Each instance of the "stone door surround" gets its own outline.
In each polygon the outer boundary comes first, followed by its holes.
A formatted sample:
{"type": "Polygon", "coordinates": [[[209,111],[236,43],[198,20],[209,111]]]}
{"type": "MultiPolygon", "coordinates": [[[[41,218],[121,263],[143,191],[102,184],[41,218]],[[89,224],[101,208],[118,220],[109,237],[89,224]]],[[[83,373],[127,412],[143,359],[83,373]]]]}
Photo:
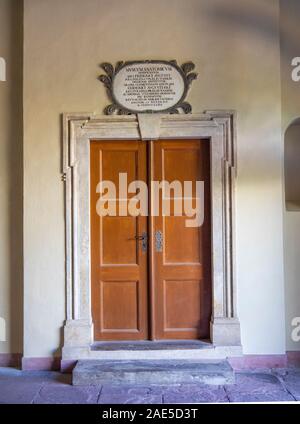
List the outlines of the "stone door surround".
{"type": "Polygon", "coordinates": [[[202,114],[178,115],[153,114],[98,116],[91,113],[63,114],[63,178],[65,182],[66,300],[66,318],[64,330],[63,360],[89,358],[93,341],[93,325],[91,315],[90,246],[90,193],[89,178],[90,172],[89,159],[90,140],[142,140],[175,139],[210,139],[211,159],[211,176],[212,268],[212,282],[213,298],[210,337],[214,346],[240,346],[240,325],[237,315],[235,259],[235,190],[236,168],[236,115],[234,111],[212,110],[202,114]]]}

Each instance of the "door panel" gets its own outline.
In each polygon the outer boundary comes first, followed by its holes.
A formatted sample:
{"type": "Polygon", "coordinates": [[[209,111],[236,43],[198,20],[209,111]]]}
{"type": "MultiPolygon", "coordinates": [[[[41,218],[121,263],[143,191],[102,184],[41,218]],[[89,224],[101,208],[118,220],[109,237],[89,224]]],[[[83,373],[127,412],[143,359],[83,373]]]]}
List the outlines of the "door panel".
{"type": "Polygon", "coordinates": [[[174,329],[189,328],[193,329],[198,326],[200,304],[199,304],[202,294],[202,285],[200,279],[190,280],[186,280],[184,275],[181,279],[179,274],[176,280],[169,279],[163,281],[164,286],[165,300],[164,309],[165,307],[165,326],[164,330],[172,332],[174,329]],[[176,306],[180,302],[189,306],[183,311],[185,312],[180,314],[176,306]]]}
{"type": "Polygon", "coordinates": [[[128,184],[134,180],[146,181],[146,146],[145,142],[130,141],[126,142],[111,141],[107,142],[92,141],[90,150],[91,170],[91,248],[92,270],[92,310],[95,340],[140,340],[148,338],[147,306],[147,253],[142,251],[142,242],[134,238],[147,231],[147,217],[120,216],[119,207],[123,203],[127,204],[127,200],[118,198],[119,184],[119,173],[127,173],[128,184]],[[98,216],[96,209],[99,194],[95,192],[99,181],[111,180],[117,188],[114,200],[117,207],[116,216],[98,216]]]}
{"type": "Polygon", "coordinates": [[[201,251],[201,239],[199,229],[191,227],[191,228],[185,226],[186,216],[181,217],[177,216],[166,216],[164,219],[164,238],[169,242],[165,244],[164,259],[165,264],[172,264],[181,263],[196,264],[200,265],[201,251]],[[181,243],[177,241],[188,239],[188,243],[181,243]]]}
{"type": "Polygon", "coordinates": [[[137,265],[138,263],[138,254],[137,243],[134,238],[137,234],[137,219],[134,217],[111,217],[107,216],[107,217],[102,218],[102,240],[100,253],[102,257],[101,263],[106,266],[111,265],[130,265],[128,264],[137,265]]]}
{"type": "Polygon", "coordinates": [[[99,296],[101,300],[101,306],[103,318],[103,331],[114,331],[117,329],[121,332],[133,331],[138,332],[139,330],[138,307],[138,281],[109,281],[100,281],[100,291],[99,296]]]}
{"type": "MultiPolygon", "coordinates": [[[[210,245],[210,219],[209,140],[169,141],[154,141],[152,147],[152,179],[156,181],[166,180],[170,183],[175,180],[193,182],[192,199],[194,204],[196,193],[196,181],[204,181],[205,204],[204,209],[204,225],[200,227],[185,227],[186,216],[175,216],[173,208],[171,208],[171,216],[163,216],[162,211],[158,217],[152,217],[152,236],[154,240],[151,244],[152,248],[152,281],[153,311],[152,315],[153,333],[153,339],[193,339],[209,337],[209,325],[211,313],[210,245]],[[162,232],[162,248],[160,252],[157,248],[155,239],[157,231],[162,232]]],[[[160,193],[160,205],[165,197],[173,199],[185,195],[171,190],[169,193],[160,193]]]]}

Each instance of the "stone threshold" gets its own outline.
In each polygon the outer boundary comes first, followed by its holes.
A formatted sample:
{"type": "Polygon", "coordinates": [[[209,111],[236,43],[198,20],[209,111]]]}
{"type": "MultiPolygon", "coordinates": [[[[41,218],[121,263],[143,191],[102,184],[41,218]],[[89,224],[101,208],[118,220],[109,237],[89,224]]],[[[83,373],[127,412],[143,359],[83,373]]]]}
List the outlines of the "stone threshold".
{"type": "Polygon", "coordinates": [[[209,340],[178,340],[156,341],[144,340],[146,341],[113,341],[95,342],[91,347],[91,351],[150,351],[168,350],[205,349],[213,349],[213,345],[211,344],[209,340]]]}
{"type": "Polygon", "coordinates": [[[217,346],[208,342],[200,341],[188,341],[181,343],[180,341],[168,342],[147,342],[99,342],[91,344],[89,347],[83,346],[73,347],[64,347],[63,352],[63,361],[92,360],[160,360],[170,359],[185,360],[204,360],[209,359],[216,360],[226,359],[230,357],[235,357],[242,356],[242,348],[240,345],[230,346],[217,346]]]}

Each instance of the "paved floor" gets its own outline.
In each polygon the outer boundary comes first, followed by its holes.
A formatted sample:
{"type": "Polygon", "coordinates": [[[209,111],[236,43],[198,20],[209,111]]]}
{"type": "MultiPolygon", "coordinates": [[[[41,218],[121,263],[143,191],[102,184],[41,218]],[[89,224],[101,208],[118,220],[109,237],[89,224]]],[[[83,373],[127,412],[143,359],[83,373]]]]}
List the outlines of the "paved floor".
{"type": "Polygon", "coordinates": [[[123,404],[180,403],[227,402],[257,402],[290,401],[300,401],[300,368],[295,368],[275,370],[257,370],[237,373],[235,385],[216,386],[192,384],[186,385],[154,386],[118,386],[106,385],[94,387],[75,387],[71,385],[71,376],[53,372],[26,372],[14,369],[0,368],[0,403],[4,404],[8,403],[57,404],[61,403],[70,404],[92,404],[119,403],[123,404]]]}

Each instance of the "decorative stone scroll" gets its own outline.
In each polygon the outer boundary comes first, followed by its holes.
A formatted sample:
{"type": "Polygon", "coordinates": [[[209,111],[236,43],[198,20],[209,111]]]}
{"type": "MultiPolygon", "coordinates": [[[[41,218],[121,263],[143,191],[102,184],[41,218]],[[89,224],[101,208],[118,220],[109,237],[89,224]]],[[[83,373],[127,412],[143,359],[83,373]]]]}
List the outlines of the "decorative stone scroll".
{"type": "Polygon", "coordinates": [[[103,63],[101,66],[107,75],[101,75],[99,78],[106,88],[110,99],[113,102],[105,108],[104,112],[108,115],[116,114],[123,115],[142,113],[168,113],[172,114],[185,113],[191,113],[192,109],[191,105],[185,100],[189,88],[193,80],[197,79],[197,74],[193,72],[195,65],[191,62],[185,63],[180,67],[175,60],[168,61],[158,60],[147,60],[145,61],[134,61],[118,62],[115,67],[109,63],[103,63]]]}

